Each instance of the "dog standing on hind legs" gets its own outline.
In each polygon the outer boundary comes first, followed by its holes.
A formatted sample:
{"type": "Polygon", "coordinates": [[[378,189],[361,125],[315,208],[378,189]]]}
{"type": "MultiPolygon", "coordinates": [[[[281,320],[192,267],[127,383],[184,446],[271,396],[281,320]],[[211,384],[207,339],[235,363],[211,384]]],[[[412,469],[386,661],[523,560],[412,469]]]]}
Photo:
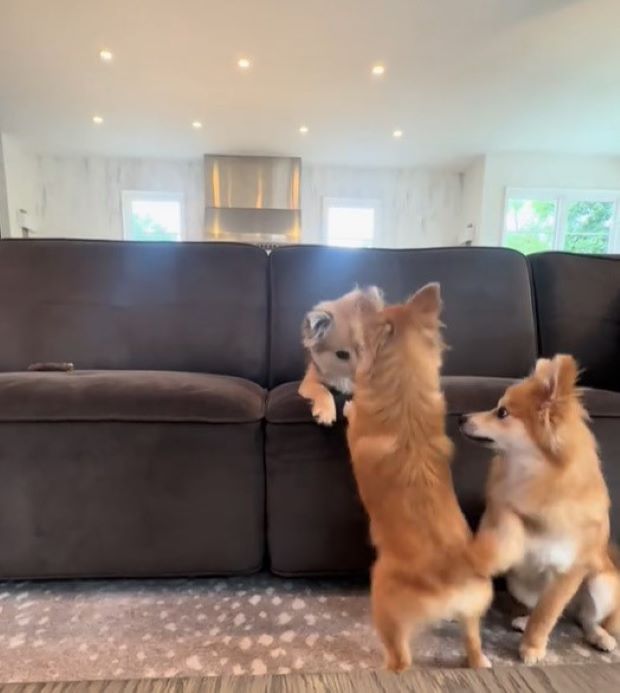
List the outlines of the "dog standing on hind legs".
{"type": "Polygon", "coordinates": [[[385,648],[387,668],[401,672],[411,665],[410,639],[423,627],[439,620],[457,618],[462,626],[468,664],[473,667],[487,667],[491,664],[482,651],[480,637],[480,619],[489,607],[492,597],[492,582],[478,567],[479,561],[469,528],[457,501],[450,470],[452,444],[445,432],[445,402],[440,387],[440,373],[443,345],[440,333],[440,292],[438,284],[429,284],[421,289],[405,304],[365,313],[362,320],[363,348],[356,372],[354,398],[345,408],[348,423],[347,438],[359,493],[370,519],[371,538],[377,550],[377,559],[372,572],[371,598],[374,623],[385,648]]]}

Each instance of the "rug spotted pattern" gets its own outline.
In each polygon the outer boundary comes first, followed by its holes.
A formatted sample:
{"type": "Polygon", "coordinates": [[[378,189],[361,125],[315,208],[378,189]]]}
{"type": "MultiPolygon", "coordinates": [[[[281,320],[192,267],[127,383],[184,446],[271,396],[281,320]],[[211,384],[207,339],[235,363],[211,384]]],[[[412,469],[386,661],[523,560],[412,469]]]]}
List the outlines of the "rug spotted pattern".
{"type": "MultiPolygon", "coordinates": [[[[381,650],[370,623],[367,585],[340,581],[285,581],[265,575],[252,578],[138,581],[104,581],[0,584],[0,682],[142,678],[287,673],[347,672],[381,667],[381,650]]],[[[444,623],[415,640],[415,664],[448,667],[459,666],[463,663],[459,629],[455,623],[444,623]]],[[[585,644],[577,627],[564,621],[553,632],[546,664],[608,662],[620,662],[618,653],[598,653],[585,644]]],[[[520,635],[510,630],[511,611],[501,602],[488,613],[482,633],[486,652],[495,664],[514,664],[520,635]]]]}

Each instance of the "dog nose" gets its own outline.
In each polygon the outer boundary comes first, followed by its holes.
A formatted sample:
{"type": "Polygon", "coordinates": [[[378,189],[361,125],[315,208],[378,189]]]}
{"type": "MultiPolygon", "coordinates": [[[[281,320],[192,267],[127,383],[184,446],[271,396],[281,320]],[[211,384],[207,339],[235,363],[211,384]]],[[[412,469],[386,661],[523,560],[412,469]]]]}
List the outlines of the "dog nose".
{"type": "Polygon", "coordinates": [[[459,418],[458,422],[460,427],[462,427],[465,425],[469,418],[467,414],[463,414],[459,416],[459,418]]]}

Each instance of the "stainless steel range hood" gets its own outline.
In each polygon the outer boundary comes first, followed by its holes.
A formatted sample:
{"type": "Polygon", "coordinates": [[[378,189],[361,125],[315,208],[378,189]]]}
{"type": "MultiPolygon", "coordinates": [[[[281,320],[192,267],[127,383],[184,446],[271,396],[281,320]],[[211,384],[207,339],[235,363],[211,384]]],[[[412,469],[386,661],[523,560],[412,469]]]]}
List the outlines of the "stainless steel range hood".
{"type": "Polygon", "coordinates": [[[206,155],[205,160],[206,198],[205,221],[206,238],[214,240],[230,240],[259,243],[299,242],[301,215],[300,203],[301,159],[290,157],[236,156],[206,155]]]}

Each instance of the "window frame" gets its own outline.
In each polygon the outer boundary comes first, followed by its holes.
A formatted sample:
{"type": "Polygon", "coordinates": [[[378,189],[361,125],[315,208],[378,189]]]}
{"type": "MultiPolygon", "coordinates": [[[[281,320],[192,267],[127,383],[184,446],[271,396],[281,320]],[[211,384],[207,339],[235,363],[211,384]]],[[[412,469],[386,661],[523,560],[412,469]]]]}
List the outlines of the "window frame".
{"type": "Polygon", "coordinates": [[[375,243],[378,236],[380,226],[381,200],[376,198],[356,197],[338,197],[324,196],[322,199],[322,242],[329,247],[356,247],[352,246],[331,245],[329,242],[329,210],[334,207],[347,208],[370,209],[374,210],[374,221],[372,237],[368,245],[356,246],[362,248],[370,248],[375,247],[375,243]]]}
{"type": "Polygon", "coordinates": [[[185,240],[185,196],[183,192],[148,190],[123,190],[121,194],[121,203],[123,240],[128,241],[133,241],[130,237],[132,206],[133,201],[151,201],[155,202],[164,201],[173,201],[179,203],[180,211],[180,217],[179,238],[173,242],[181,242],[185,240]]]}
{"type": "Polygon", "coordinates": [[[556,201],[557,210],[554,227],[552,251],[571,252],[564,250],[568,209],[569,205],[578,202],[608,202],[614,204],[614,212],[611,224],[607,249],[602,255],[620,253],[620,190],[608,189],[602,189],[527,187],[506,187],[504,194],[502,225],[502,247],[506,247],[506,238],[508,231],[506,222],[509,199],[556,201]]]}

